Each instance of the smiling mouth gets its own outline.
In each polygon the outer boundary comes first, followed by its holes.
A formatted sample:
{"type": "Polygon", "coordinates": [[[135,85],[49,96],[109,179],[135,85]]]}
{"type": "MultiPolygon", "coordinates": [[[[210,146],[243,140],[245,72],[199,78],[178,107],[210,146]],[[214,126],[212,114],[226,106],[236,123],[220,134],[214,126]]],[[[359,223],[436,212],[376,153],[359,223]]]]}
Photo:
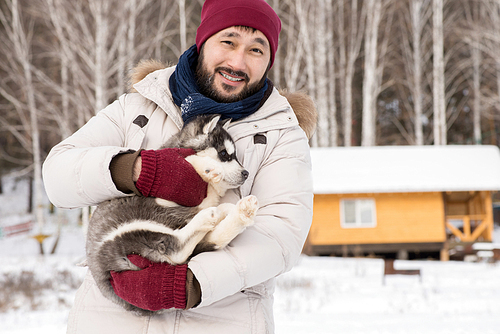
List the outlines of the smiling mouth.
{"type": "Polygon", "coordinates": [[[234,77],[222,72],[219,72],[223,77],[230,81],[235,82],[239,82],[244,81],[244,78],[238,77],[234,77]]]}

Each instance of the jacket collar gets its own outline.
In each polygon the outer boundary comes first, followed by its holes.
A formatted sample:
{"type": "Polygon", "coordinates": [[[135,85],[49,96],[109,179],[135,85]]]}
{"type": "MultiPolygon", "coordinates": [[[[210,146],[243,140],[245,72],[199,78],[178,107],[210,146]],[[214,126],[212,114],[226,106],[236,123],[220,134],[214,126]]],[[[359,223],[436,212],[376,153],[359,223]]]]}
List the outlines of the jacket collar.
{"type": "Polygon", "coordinates": [[[179,129],[181,129],[183,125],[180,109],[174,102],[168,85],[169,79],[175,69],[175,66],[159,70],[158,70],[148,74],[144,79],[133,85],[136,91],[143,96],[156,104],[168,114],[179,129]]]}
{"type": "MultiPolygon", "coordinates": [[[[253,114],[243,119],[233,122],[229,126],[229,131],[235,140],[245,136],[276,129],[280,129],[298,125],[297,119],[287,99],[279,94],[278,90],[274,88],[272,94],[262,106],[253,114]]],[[[180,109],[174,102],[168,85],[169,79],[175,69],[175,65],[167,68],[158,70],[148,74],[144,79],[133,85],[136,91],[143,96],[156,104],[168,114],[179,129],[183,127],[183,122],[180,109]]]]}

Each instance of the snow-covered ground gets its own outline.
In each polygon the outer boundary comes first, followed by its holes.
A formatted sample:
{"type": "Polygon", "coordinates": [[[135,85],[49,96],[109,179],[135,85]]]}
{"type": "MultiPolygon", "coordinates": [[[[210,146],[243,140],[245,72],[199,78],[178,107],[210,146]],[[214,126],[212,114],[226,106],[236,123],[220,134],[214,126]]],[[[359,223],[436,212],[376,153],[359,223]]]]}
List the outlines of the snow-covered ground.
{"type": "Polygon", "coordinates": [[[417,276],[388,276],[383,285],[383,261],[370,259],[310,258],[304,257],[299,265],[289,273],[280,278],[276,297],[277,333],[374,333],[437,334],[478,333],[500,333],[500,266],[481,263],[395,261],[395,268],[420,268],[422,273],[422,283],[417,276]]]}
{"type": "MultiPolygon", "coordinates": [[[[290,272],[279,277],[275,298],[276,334],[304,334],[348,333],[379,334],[385,333],[426,334],[500,334],[500,264],[426,261],[395,261],[395,268],[421,269],[422,281],[416,276],[389,276],[383,283],[383,260],[369,259],[310,257],[302,256],[297,266],[290,272]]],[[[87,270],[75,265],[82,260],[84,252],[84,238],[80,228],[73,223],[75,212],[70,211],[57,218],[67,222],[62,226],[60,243],[55,254],[41,257],[35,240],[24,235],[0,239],[0,288],[0,321],[0,334],[60,334],[65,333],[67,317],[78,285],[87,270]]],[[[0,224],[11,218],[22,220],[14,208],[16,201],[0,194],[0,224]]],[[[55,238],[46,239],[46,250],[51,248],[55,238]]],[[[500,241],[500,231],[496,230],[496,240],[500,241]]],[[[6,188],[12,190],[12,184],[7,182],[6,188]]]]}

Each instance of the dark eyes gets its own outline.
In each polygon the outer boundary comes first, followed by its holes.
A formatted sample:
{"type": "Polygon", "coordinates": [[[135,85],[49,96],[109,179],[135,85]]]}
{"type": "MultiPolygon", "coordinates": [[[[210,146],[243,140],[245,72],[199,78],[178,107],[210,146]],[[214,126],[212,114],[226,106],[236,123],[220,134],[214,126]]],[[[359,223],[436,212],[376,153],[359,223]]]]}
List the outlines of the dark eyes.
{"type": "Polygon", "coordinates": [[[219,152],[219,156],[222,161],[230,161],[232,159],[231,155],[228,154],[228,153],[225,149],[219,152]]]}
{"type": "MultiPolygon", "coordinates": [[[[222,40],[221,43],[226,44],[230,46],[234,45],[234,43],[232,41],[228,40],[222,40]]],[[[256,53],[263,54],[265,53],[260,49],[258,48],[252,48],[251,51],[256,53]]]]}

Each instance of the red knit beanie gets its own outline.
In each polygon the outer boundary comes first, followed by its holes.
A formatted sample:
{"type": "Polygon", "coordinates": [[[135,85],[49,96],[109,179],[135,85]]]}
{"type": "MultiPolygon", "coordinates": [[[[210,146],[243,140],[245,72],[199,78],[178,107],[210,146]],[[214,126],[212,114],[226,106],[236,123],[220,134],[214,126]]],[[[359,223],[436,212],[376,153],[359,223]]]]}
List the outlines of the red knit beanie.
{"type": "Polygon", "coordinates": [[[203,6],[201,14],[201,23],[197,30],[196,41],[198,52],[205,41],[214,34],[231,26],[247,26],[261,31],[267,38],[270,44],[271,50],[271,67],[273,65],[276,51],[278,47],[279,34],[281,30],[281,22],[278,16],[267,2],[263,0],[206,0],[203,6]]]}

